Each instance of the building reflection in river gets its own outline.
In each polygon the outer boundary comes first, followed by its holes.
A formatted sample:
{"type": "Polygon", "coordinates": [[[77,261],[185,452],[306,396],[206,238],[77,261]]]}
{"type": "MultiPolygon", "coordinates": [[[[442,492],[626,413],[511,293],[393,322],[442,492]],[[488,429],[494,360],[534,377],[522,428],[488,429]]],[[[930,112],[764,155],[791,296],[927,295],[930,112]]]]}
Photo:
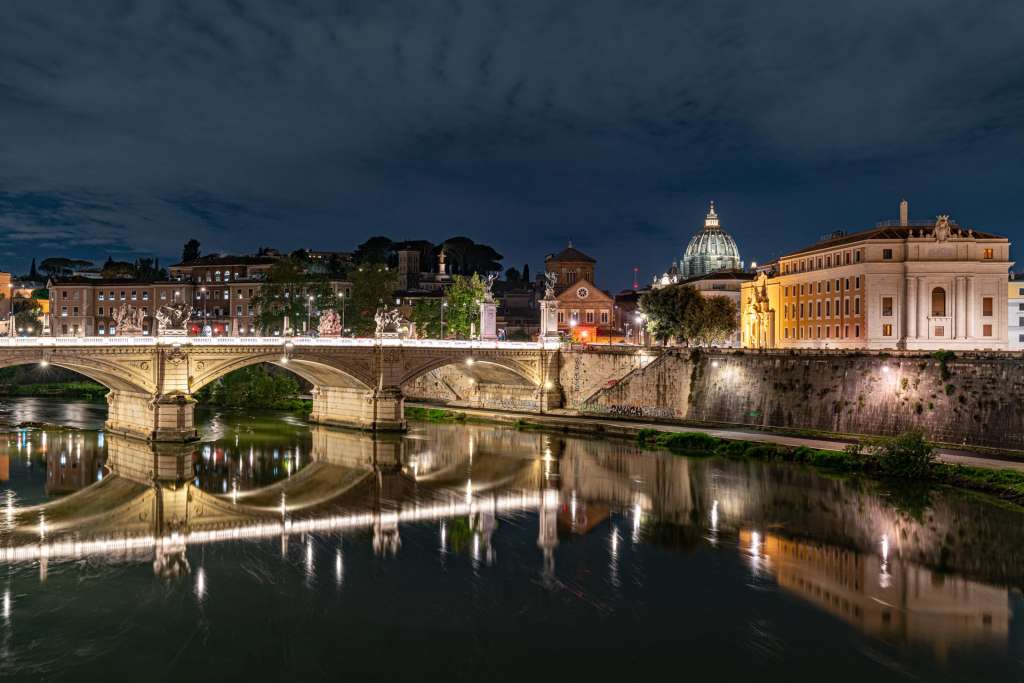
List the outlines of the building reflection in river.
{"type": "Polygon", "coordinates": [[[743,529],[739,535],[739,547],[746,550],[758,568],[774,576],[780,588],[792,593],[875,637],[891,640],[930,645],[940,657],[945,657],[953,647],[978,644],[1006,644],[1010,629],[1011,613],[1007,589],[940,573],[888,555],[888,538],[882,538],[878,554],[864,553],[813,542],[790,539],[773,533],[764,533],[743,529]]]}
{"type": "Polygon", "coordinates": [[[609,582],[618,589],[623,551],[635,543],[746,553],[753,573],[773,578],[782,589],[881,639],[928,644],[941,655],[962,643],[1006,643],[1011,616],[1006,585],[1022,584],[1022,531],[1008,512],[986,507],[983,515],[952,494],[934,497],[926,521],[897,510],[891,498],[855,481],[825,479],[798,468],[642,453],[630,442],[599,442],[475,425],[426,425],[403,437],[382,437],[317,427],[270,439],[237,430],[208,445],[157,447],[111,435],[90,446],[89,435],[34,433],[11,442],[4,455],[20,457],[33,449],[45,454],[48,492],[82,491],[45,504],[45,541],[39,508],[12,509],[0,538],[0,562],[38,562],[94,556],[120,561],[151,561],[156,574],[171,579],[191,574],[197,600],[208,593],[206,570],[189,566],[188,548],[213,543],[279,538],[283,557],[300,547],[306,575],[313,580],[320,538],[332,538],[334,583],[346,583],[341,535],[363,530],[377,555],[401,561],[403,526],[426,523],[436,530],[441,561],[463,553],[475,569],[500,562],[496,546],[507,519],[537,519],[536,566],[544,584],[555,586],[560,543],[596,536],[605,550],[609,582]],[[988,548],[988,562],[979,562],[978,546],[956,544],[956,538],[996,537],[1003,542],[988,548]],[[105,468],[111,473],[100,481],[93,474],[105,468]],[[941,562],[951,574],[934,571],[941,562]]]}

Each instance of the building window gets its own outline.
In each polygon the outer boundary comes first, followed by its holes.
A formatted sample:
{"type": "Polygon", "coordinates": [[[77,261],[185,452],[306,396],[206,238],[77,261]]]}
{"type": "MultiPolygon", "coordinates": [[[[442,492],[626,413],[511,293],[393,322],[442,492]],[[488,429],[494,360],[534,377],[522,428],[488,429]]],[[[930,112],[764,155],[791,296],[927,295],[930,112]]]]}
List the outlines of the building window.
{"type": "Polygon", "coordinates": [[[885,248],[887,249],[883,249],[883,260],[891,260],[893,257],[893,250],[890,248],[885,248]]]}
{"type": "Polygon", "coordinates": [[[991,337],[992,335],[992,325],[990,324],[986,324],[982,326],[983,328],[983,336],[987,337],[991,337]]]}
{"type": "Polygon", "coordinates": [[[858,276],[856,277],[855,278],[855,288],[860,288],[860,277],[858,276]]]}
{"type": "Polygon", "coordinates": [[[988,260],[992,260],[994,255],[992,248],[985,248],[983,251],[983,259],[988,260]]]}
{"type": "MultiPolygon", "coordinates": [[[[1024,296],[1024,288],[1019,288],[1018,293],[1019,296],[1024,296]]],[[[1022,306],[1024,306],[1023,304],[1022,306]]]]}
{"type": "Polygon", "coordinates": [[[562,311],[558,311],[558,322],[560,323],[564,323],[564,315],[562,311]]]}
{"type": "Polygon", "coordinates": [[[149,294],[148,290],[144,290],[142,293],[142,300],[144,301],[148,301],[149,299],[149,294]]]}
{"type": "Polygon", "coordinates": [[[887,337],[892,335],[892,324],[884,324],[882,327],[882,335],[887,337]]]}
{"type": "Polygon", "coordinates": [[[241,304],[237,304],[239,305],[236,305],[236,315],[240,317],[243,313],[243,307],[241,304]]]}
{"type": "Polygon", "coordinates": [[[819,295],[822,291],[822,282],[818,281],[820,282],[817,282],[817,293],[819,293],[819,295]]]}
{"type": "Polygon", "coordinates": [[[892,297],[882,297],[882,316],[893,316],[893,301],[892,297]]]}
{"type": "Polygon", "coordinates": [[[988,317],[993,315],[993,297],[982,297],[982,306],[983,310],[982,315],[988,317]]]}
{"type": "Polygon", "coordinates": [[[61,309],[61,316],[66,318],[68,314],[68,310],[67,306],[62,306],[61,309]]]}
{"type": "Polygon", "coordinates": [[[819,319],[821,317],[822,311],[821,301],[818,301],[816,307],[816,315],[819,319]]]}
{"type": "Polygon", "coordinates": [[[855,316],[860,314],[860,298],[855,296],[854,301],[854,312],[855,316]]]}
{"type": "Polygon", "coordinates": [[[589,325],[594,323],[594,311],[590,310],[586,311],[586,321],[589,325]]]}
{"type": "Polygon", "coordinates": [[[131,300],[133,301],[137,300],[137,290],[131,290],[131,300]]]}
{"type": "Polygon", "coordinates": [[[946,293],[944,289],[939,287],[932,289],[931,299],[932,303],[931,309],[932,309],[931,315],[934,317],[944,317],[946,314],[946,293]]]}
{"type": "Polygon", "coordinates": [[[788,339],[789,337],[789,328],[784,328],[784,338],[788,339]]]}
{"type": "Polygon", "coordinates": [[[72,312],[74,316],[78,316],[79,314],[79,308],[78,306],[74,306],[72,312]]]}
{"type": "MultiPolygon", "coordinates": [[[[805,292],[805,285],[801,283],[799,290],[800,295],[803,295],[805,292]]],[[[1024,294],[1024,290],[1022,290],[1021,294],[1024,294]]]]}
{"type": "Polygon", "coordinates": [[[1024,334],[1019,334],[1018,337],[1018,341],[1024,343],[1024,334]]]}
{"type": "Polygon", "coordinates": [[[1020,317],[1022,318],[1018,318],[1018,326],[1024,327],[1024,317],[1020,317]]]}
{"type": "Polygon", "coordinates": [[[855,330],[854,335],[855,337],[859,337],[860,335],[860,330],[859,325],[855,325],[855,330]]]}
{"type": "Polygon", "coordinates": [[[845,264],[848,265],[851,263],[851,257],[850,252],[846,252],[845,255],[845,264]]]}
{"type": "Polygon", "coordinates": [[[609,316],[608,311],[602,311],[601,314],[601,323],[604,324],[608,324],[609,320],[609,316]]]}
{"type": "Polygon", "coordinates": [[[103,306],[99,306],[97,311],[99,316],[103,316],[104,314],[104,308],[103,306]]]}
{"type": "Polygon", "coordinates": [[[849,315],[850,311],[850,300],[851,299],[847,298],[844,301],[844,313],[845,315],[849,315]]]}
{"type": "Polygon", "coordinates": [[[229,289],[228,291],[227,289],[223,291],[223,299],[225,300],[229,300],[229,289]]]}
{"type": "Polygon", "coordinates": [[[116,325],[112,324],[109,326],[108,333],[111,337],[112,336],[116,334],[116,325]]]}
{"type": "Polygon", "coordinates": [[[837,324],[834,329],[834,336],[837,338],[841,337],[840,336],[840,328],[837,324]]]}
{"type": "Polygon", "coordinates": [[[98,335],[105,335],[105,327],[103,322],[99,322],[101,323],[98,323],[97,331],[98,335]]]}
{"type": "Polygon", "coordinates": [[[105,300],[105,296],[103,292],[101,291],[99,292],[98,293],[98,299],[99,301],[103,301],[105,300]]]}
{"type": "Polygon", "coordinates": [[[817,326],[816,331],[816,338],[821,338],[822,333],[821,332],[821,326],[817,326]]]}
{"type": "Polygon", "coordinates": [[[126,297],[126,293],[124,289],[119,292],[120,296],[121,297],[119,297],[121,301],[125,301],[126,297]]]}
{"type": "Polygon", "coordinates": [[[825,314],[826,318],[831,316],[831,302],[826,300],[825,305],[825,314]]]}
{"type": "Polygon", "coordinates": [[[822,259],[823,258],[819,257],[817,259],[817,268],[820,269],[823,267],[822,264],[822,259]]]}
{"type": "Polygon", "coordinates": [[[935,336],[940,337],[944,336],[944,326],[936,326],[935,331],[935,336]]]}
{"type": "Polygon", "coordinates": [[[1018,306],[1018,310],[1020,311],[1024,311],[1024,303],[1019,303],[1018,306]]]}
{"type": "Polygon", "coordinates": [[[855,252],[854,253],[854,261],[858,264],[861,260],[861,251],[859,250],[855,252]]]}
{"type": "Polygon", "coordinates": [[[801,319],[805,317],[805,304],[801,302],[800,307],[800,317],[801,319]]]}
{"type": "Polygon", "coordinates": [[[847,326],[844,326],[844,332],[843,336],[846,338],[850,337],[849,336],[849,325],[845,325],[847,326]]]}
{"type": "Polygon", "coordinates": [[[826,259],[826,267],[831,267],[832,263],[832,261],[831,256],[827,256],[826,259]]]}
{"type": "Polygon", "coordinates": [[[62,324],[61,329],[63,335],[67,335],[68,333],[68,328],[67,324],[62,324]]]}
{"type": "Polygon", "coordinates": [[[831,292],[831,281],[827,281],[826,284],[826,292],[831,292]]]}

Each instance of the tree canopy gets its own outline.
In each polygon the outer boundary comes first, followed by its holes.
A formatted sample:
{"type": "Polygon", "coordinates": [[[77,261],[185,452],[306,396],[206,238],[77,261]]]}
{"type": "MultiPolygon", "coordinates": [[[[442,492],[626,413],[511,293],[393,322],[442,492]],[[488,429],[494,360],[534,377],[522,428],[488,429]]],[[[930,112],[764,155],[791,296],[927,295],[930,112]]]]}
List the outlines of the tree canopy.
{"type": "Polygon", "coordinates": [[[307,329],[316,329],[320,312],[336,308],[338,302],[325,277],[321,275],[306,274],[301,258],[292,256],[278,261],[268,271],[266,282],[253,299],[252,304],[256,310],[256,324],[264,334],[286,333],[285,322],[286,317],[291,329],[301,330],[305,324],[307,329]]]}
{"type": "Polygon", "coordinates": [[[684,285],[675,285],[654,290],[642,296],[639,306],[647,318],[649,331],[655,339],[664,343],[674,338],[676,343],[684,345],[714,345],[726,342],[738,327],[738,308],[730,298],[719,296],[705,297],[693,287],[684,285]]]}
{"type": "Polygon", "coordinates": [[[201,254],[200,243],[197,239],[191,238],[183,245],[182,262],[188,262],[199,258],[201,254]]]}
{"type": "Polygon", "coordinates": [[[382,262],[361,264],[350,271],[349,278],[353,285],[351,300],[346,306],[346,324],[358,336],[372,336],[376,329],[375,315],[378,308],[383,305],[392,305],[394,293],[398,283],[397,272],[382,262]]]}

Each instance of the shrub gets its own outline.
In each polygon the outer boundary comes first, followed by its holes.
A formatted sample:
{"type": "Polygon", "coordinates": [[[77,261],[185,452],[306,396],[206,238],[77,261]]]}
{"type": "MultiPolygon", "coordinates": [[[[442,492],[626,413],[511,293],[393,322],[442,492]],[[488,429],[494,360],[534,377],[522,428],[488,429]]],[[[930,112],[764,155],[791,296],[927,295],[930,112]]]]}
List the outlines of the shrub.
{"type": "Polygon", "coordinates": [[[925,439],[922,431],[912,430],[894,437],[882,437],[866,439],[860,445],[881,472],[889,476],[904,478],[921,478],[927,476],[935,458],[934,449],[925,439]]]}

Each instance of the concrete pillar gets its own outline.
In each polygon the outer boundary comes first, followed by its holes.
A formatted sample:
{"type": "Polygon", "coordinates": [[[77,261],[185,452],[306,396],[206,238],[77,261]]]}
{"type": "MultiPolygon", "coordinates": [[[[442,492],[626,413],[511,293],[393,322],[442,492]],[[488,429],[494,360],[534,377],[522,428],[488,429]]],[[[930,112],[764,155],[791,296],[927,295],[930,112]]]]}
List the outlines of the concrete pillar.
{"type": "Polygon", "coordinates": [[[555,300],[542,300],[540,304],[541,308],[541,325],[540,336],[542,341],[548,339],[556,339],[559,337],[557,311],[558,313],[558,302],[555,300]]]}
{"type": "Polygon", "coordinates": [[[404,418],[404,397],[398,387],[386,387],[376,390],[328,387],[315,387],[313,394],[313,407],[310,417],[311,422],[377,431],[402,431],[407,427],[404,418]]]}
{"type": "Polygon", "coordinates": [[[962,276],[957,276],[955,283],[955,296],[953,300],[955,315],[955,319],[956,339],[962,339],[966,337],[966,324],[967,320],[966,311],[966,307],[965,278],[962,276]]]}
{"type": "Polygon", "coordinates": [[[147,394],[117,390],[112,390],[107,394],[108,410],[108,418],[105,424],[105,429],[116,434],[155,441],[176,442],[185,442],[198,438],[194,422],[194,411],[195,401],[190,397],[182,394],[153,397],[147,394]]]}
{"type": "Polygon", "coordinates": [[[481,340],[489,341],[497,339],[496,328],[496,313],[497,303],[484,301],[480,305],[480,318],[481,322],[480,335],[481,340]]]}

